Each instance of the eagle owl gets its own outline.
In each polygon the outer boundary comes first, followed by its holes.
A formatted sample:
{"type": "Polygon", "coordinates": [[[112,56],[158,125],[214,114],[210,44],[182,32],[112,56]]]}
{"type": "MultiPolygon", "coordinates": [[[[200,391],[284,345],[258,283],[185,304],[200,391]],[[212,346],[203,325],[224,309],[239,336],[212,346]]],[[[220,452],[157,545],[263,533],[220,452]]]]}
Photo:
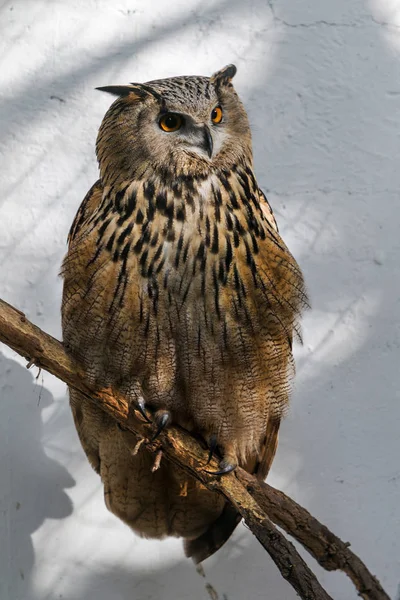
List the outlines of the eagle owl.
{"type": "MultiPolygon", "coordinates": [[[[273,213],[253,173],[251,134],[247,115],[231,83],[237,69],[231,64],[210,77],[186,76],[100,89],[117,96],[101,123],[96,147],[100,176],[83,200],[69,233],[69,248],[61,270],[64,280],[62,310],[63,338],[67,352],[82,364],[90,383],[115,390],[155,423],[156,434],[173,422],[203,437],[220,461],[216,475],[227,473],[238,465],[264,479],[274,458],[280,420],[287,406],[293,365],[292,342],[302,308],[307,302],[301,270],[280,237],[273,213]]],[[[132,436],[77,391],[70,389],[70,403],[79,438],[92,466],[102,477],[106,506],[140,535],[148,537],[182,536],[186,554],[198,562],[219,549],[241,519],[222,497],[210,491],[165,460],[153,473],[154,457],[145,448],[132,455],[132,436]]]]}

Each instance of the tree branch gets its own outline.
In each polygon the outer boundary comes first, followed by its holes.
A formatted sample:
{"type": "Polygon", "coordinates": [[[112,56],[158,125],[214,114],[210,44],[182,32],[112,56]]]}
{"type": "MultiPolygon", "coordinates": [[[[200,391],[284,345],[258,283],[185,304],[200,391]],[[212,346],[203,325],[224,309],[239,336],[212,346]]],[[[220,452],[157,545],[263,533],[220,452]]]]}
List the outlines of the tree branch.
{"type": "MultiPolygon", "coordinates": [[[[124,427],[136,435],[145,438],[144,445],[151,451],[163,450],[164,456],[169,460],[211,489],[223,495],[238,511],[248,526],[272,558],[283,576],[304,600],[332,600],[293,546],[274,525],[273,521],[304,546],[326,570],[342,569],[353,582],[360,596],[365,600],[390,600],[376,579],[357,556],[348,549],[349,544],[344,543],[300,506],[284,494],[257,479],[238,467],[233,473],[218,479],[203,470],[207,460],[207,452],[196,439],[179,427],[171,427],[154,442],[148,441],[154,431],[151,426],[139,419],[123,397],[115,395],[111,389],[96,390],[85,382],[83,369],[67,356],[61,343],[41,330],[26,319],[25,315],[0,299],[0,340],[28,360],[28,367],[33,364],[48,371],[72,387],[83,393],[89,401],[94,402],[124,427]]],[[[211,467],[217,469],[216,463],[211,467]]]]}

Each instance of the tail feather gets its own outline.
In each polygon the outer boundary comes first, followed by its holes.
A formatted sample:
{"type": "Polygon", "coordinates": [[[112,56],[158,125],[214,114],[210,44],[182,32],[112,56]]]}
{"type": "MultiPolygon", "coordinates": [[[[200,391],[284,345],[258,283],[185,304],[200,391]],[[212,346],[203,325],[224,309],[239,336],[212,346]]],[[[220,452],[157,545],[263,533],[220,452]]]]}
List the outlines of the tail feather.
{"type": "Polygon", "coordinates": [[[280,419],[270,419],[268,422],[266,433],[263,446],[260,457],[255,468],[252,472],[256,475],[257,479],[265,480],[270,470],[277,450],[279,435],[280,419]]]}
{"type": "Polygon", "coordinates": [[[202,562],[216,552],[229,538],[241,520],[240,514],[228,503],[226,503],[221,515],[210,525],[206,532],[197,538],[192,540],[184,540],[184,547],[185,555],[192,558],[195,564],[202,562]]]}

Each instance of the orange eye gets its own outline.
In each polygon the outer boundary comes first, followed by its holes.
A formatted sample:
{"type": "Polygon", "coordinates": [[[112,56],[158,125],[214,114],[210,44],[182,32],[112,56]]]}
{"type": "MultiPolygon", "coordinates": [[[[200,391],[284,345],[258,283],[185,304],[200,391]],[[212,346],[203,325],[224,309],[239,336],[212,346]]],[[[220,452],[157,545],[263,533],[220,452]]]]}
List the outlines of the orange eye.
{"type": "Polygon", "coordinates": [[[223,115],[222,108],[219,106],[218,106],[214,108],[211,114],[211,119],[214,124],[218,124],[222,121],[223,115]]]}
{"type": "Polygon", "coordinates": [[[167,113],[161,117],[159,121],[159,125],[162,130],[166,132],[174,132],[180,129],[183,123],[183,119],[180,115],[173,113],[167,113]]]}

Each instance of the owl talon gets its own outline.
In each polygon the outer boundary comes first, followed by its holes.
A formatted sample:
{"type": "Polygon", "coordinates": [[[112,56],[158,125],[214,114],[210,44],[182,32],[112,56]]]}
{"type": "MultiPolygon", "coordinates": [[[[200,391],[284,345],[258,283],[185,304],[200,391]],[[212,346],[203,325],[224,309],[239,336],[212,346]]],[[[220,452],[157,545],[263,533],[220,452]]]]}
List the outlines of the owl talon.
{"type": "Polygon", "coordinates": [[[143,398],[141,398],[137,401],[136,408],[138,411],[143,417],[147,423],[152,423],[151,419],[147,416],[145,408],[145,403],[143,398]]]}
{"type": "Polygon", "coordinates": [[[219,476],[227,474],[235,470],[237,465],[226,462],[223,459],[219,464],[220,470],[216,471],[211,471],[205,470],[205,472],[212,475],[219,476]]]}
{"type": "Polygon", "coordinates": [[[157,430],[151,439],[151,442],[155,441],[161,433],[171,421],[171,413],[166,410],[160,410],[155,413],[154,421],[157,426],[157,430]]]}
{"type": "Polygon", "coordinates": [[[209,441],[209,452],[208,459],[206,463],[207,466],[210,463],[217,448],[217,438],[215,435],[211,435],[209,441]]]}

